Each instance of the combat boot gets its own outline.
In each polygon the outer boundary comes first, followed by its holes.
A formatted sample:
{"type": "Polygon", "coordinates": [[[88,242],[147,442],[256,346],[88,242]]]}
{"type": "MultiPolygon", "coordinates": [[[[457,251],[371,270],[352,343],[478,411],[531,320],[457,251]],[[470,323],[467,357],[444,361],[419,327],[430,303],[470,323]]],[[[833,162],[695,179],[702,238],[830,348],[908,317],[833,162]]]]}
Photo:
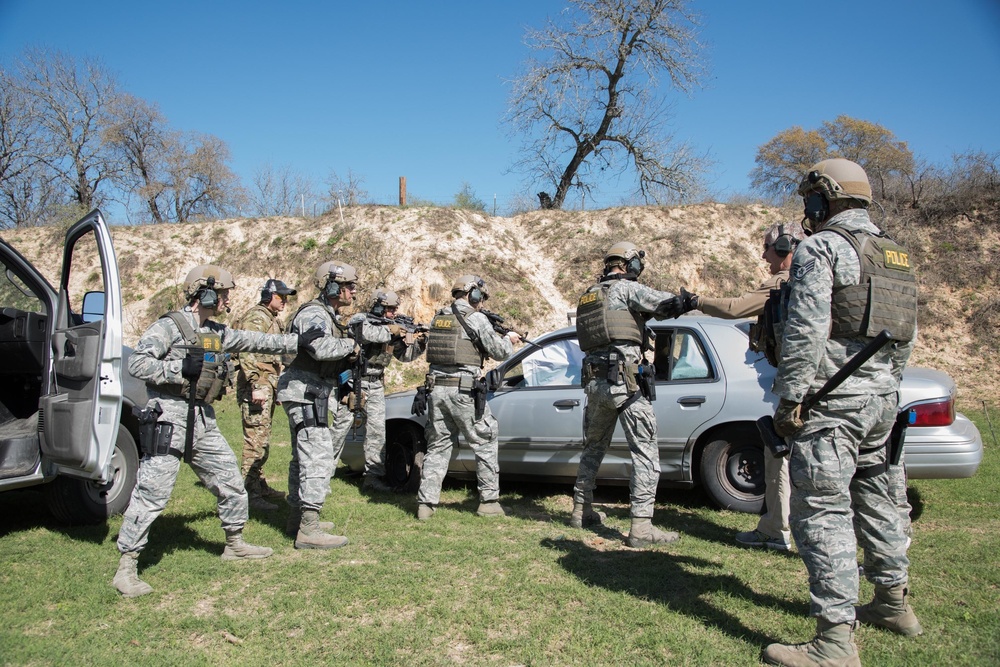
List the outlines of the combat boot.
{"type": "Polygon", "coordinates": [[[261,495],[256,493],[248,493],[248,500],[249,508],[258,511],[273,511],[278,509],[278,505],[270,502],[261,495]]]}
{"type": "Polygon", "coordinates": [[[478,516],[485,517],[503,517],[507,516],[507,512],[506,508],[502,507],[498,501],[491,501],[489,502],[481,502],[478,507],[476,513],[478,516]]]}
{"type": "Polygon", "coordinates": [[[922,628],[910,605],[907,603],[908,589],[901,585],[890,587],[876,585],[873,599],[870,603],[855,608],[857,620],[866,625],[877,626],[905,636],[916,636],[922,634],[922,628]]]}
{"type": "Polygon", "coordinates": [[[242,530],[235,530],[233,531],[226,531],[226,545],[220,558],[225,561],[244,560],[262,559],[270,557],[273,553],[272,548],[256,546],[243,541],[242,530]]]}
{"type": "Polygon", "coordinates": [[[330,549],[339,548],[347,545],[349,541],[345,536],[332,535],[323,531],[320,526],[318,510],[304,510],[301,515],[301,520],[294,544],[296,549],[330,549]]]}
{"type": "Polygon", "coordinates": [[[270,487],[266,479],[262,476],[259,479],[259,492],[262,498],[280,500],[286,498],[286,493],[277,489],[270,487]]]}
{"type": "MultiPolygon", "coordinates": [[[[285,532],[286,535],[293,538],[297,536],[302,517],[300,509],[296,507],[290,507],[289,515],[286,521],[285,532]]],[[[335,522],[319,521],[319,527],[321,531],[329,533],[335,529],[335,522]]]]}
{"type": "Polygon", "coordinates": [[[435,511],[435,507],[431,505],[423,503],[419,503],[417,510],[417,519],[421,521],[427,521],[433,515],[435,511]]]}
{"type": "Polygon", "coordinates": [[[604,513],[594,510],[591,503],[583,502],[574,502],[574,505],[570,521],[570,525],[575,528],[581,528],[602,525],[603,521],[606,517],[604,513]]]}
{"type": "Polygon", "coordinates": [[[847,623],[833,624],[817,618],[817,635],[808,643],[794,645],[772,644],[767,646],[763,654],[763,659],[766,664],[788,667],[861,667],[858,650],[853,638],[856,623],[847,623]]]}
{"type": "Polygon", "coordinates": [[[139,578],[137,572],[137,565],[138,553],[123,553],[120,558],[119,566],[113,580],[113,584],[118,591],[126,598],[131,598],[141,596],[149,593],[153,590],[151,586],[139,578]]]}
{"type": "Polygon", "coordinates": [[[662,531],[652,525],[650,518],[643,518],[633,517],[631,521],[631,525],[627,542],[628,546],[635,548],[640,548],[655,544],[667,544],[676,542],[680,539],[680,535],[675,532],[668,532],[662,531]]]}

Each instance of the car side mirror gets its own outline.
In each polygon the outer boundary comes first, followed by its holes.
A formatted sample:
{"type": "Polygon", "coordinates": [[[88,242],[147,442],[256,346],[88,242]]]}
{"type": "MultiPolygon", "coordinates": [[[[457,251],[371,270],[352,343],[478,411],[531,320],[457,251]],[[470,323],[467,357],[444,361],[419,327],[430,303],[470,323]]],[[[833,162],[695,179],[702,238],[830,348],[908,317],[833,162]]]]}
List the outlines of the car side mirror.
{"type": "Polygon", "coordinates": [[[83,300],[81,318],[84,323],[88,323],[102,320],[104,316],[105,306],[105,292],[91,291],[85,294],[83,300]]]}
{"type": "Polygon", "coordinates": [[[487,392],[492,393],[499,387],[501,378],[499,369],[493,369],[488,371],[485,377],[487,392]]]}

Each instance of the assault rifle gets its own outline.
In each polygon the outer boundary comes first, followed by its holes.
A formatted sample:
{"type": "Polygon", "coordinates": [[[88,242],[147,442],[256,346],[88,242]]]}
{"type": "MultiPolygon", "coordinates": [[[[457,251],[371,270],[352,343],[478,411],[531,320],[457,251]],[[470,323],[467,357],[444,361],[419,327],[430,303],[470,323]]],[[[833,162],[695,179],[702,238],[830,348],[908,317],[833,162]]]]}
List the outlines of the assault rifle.
{"type": "Polygon", "coordinates": [[[521,333],[510,327],[505,326],[503,317],[493,312],[486,309],[480,309],[479,312],[486,316],[494,330],[499,336],[505,336],[512,331],[521,337],[522,342],[529,344],[540,349],[542,347],[535,342],[528,339],[528,332],[521,333]]]}
{"type": "Polygon", "coordinates": [[[362,328],[365,321],[359,319],[351,328],[356,345],[360,346],[351,370],[352,380],[352,392],[353,402],[349,397],[348,402],[349,409],[357,415],[363,408],[363,397],[362,380],[367,373],[367,368],[368,360],[362,336],[362,328]]]}
{"type": "Polygon", "coordinates": [[[401,340],[408,346],[414,344],[414,335],[418,333],[426,333],[430,330],[428,325],[416,323],[411,316],[401,315],[396,315],[395,318],[387,318],[375,315],[367,312],[366,316],[369,323],[377,325],[383,325],[387,326],[396,325],[406,333],[394,336],[393,340],[401,340]]]}

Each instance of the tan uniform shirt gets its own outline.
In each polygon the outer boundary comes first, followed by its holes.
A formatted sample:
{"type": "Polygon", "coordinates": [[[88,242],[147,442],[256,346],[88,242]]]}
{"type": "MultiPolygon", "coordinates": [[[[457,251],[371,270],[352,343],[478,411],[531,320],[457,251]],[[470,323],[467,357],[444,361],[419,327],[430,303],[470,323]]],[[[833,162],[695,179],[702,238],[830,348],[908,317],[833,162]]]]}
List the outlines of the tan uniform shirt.
{"type": "Polygon", "coordinates": [[[777,289],[780,283],[789,279],[789,270],[784,270],[768,278],[755,290],[733,298],[708,298],[699,296],[698,309],[706,315],[728,319],[755,317],[761,314],[771,289],[777,289]]]}

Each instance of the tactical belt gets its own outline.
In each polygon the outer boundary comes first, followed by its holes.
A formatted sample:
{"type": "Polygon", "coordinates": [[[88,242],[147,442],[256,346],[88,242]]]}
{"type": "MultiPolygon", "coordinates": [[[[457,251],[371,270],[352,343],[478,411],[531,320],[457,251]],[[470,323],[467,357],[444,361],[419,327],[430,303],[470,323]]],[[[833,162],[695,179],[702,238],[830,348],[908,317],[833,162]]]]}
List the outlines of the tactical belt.
{"type": "MultiPolygon", "coordinates": [[[[434,385],[436,387],[453,387],[460,388],[463,378],[459,377],[449,377],[435,376],[434,385]]],[[[469,388],[470,389],[460,389],[461,393],[471,394],[473,389],[469,388]]]]}

